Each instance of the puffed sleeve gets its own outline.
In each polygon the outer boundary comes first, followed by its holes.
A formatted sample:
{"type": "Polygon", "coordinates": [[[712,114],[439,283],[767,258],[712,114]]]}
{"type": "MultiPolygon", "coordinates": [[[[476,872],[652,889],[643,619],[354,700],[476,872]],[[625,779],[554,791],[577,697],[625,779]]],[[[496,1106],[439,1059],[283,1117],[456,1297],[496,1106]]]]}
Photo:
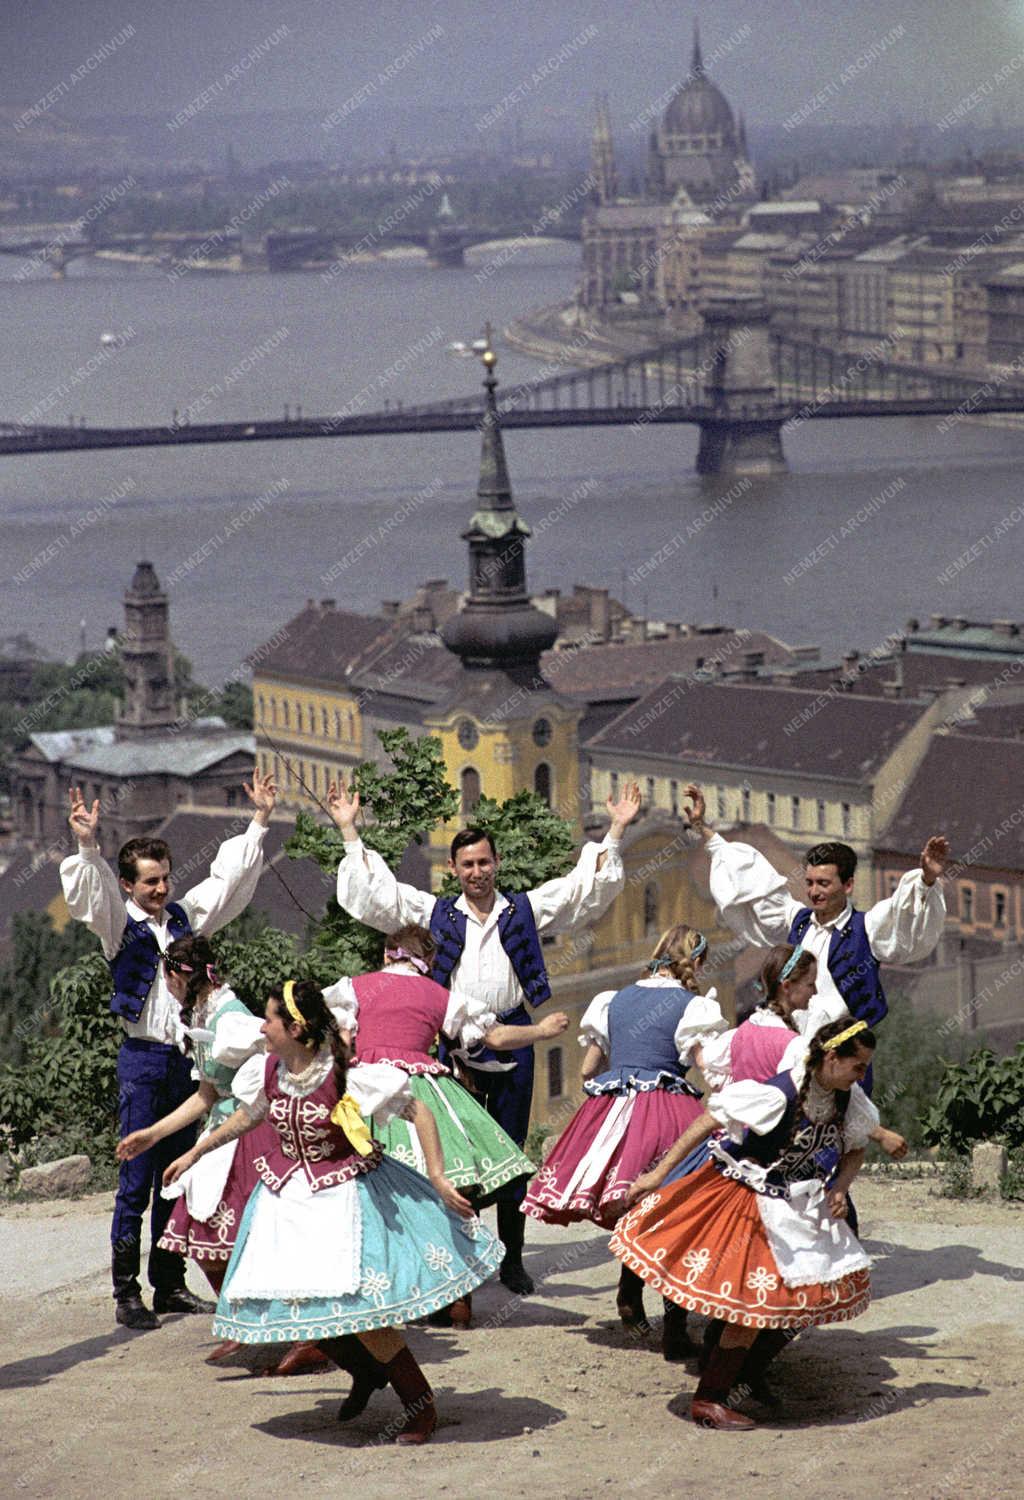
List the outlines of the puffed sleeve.
{"type": "Polygon", "coordinates": [[[581,1018],[578,1040],[581,1048],[593,1044],[598,1045],[607,1056],[610,1046],[608,1023],[608,1015],[610,1004],[617,991],[609,990],[601,992],[592,1000],[581,1018]]]}
{"type": "Polygon", "coordinates": [[[258,1051],[262,1056],[265,1052],[260,1019],[250,1013],[232,1010],[217,1021],[211,1047],[212,1061],[231,1068],[237,1068],[258,1051]]]}
{"type": "Polygon", "coordinates": [[[350,1067],[347,1078],[347,1088],[364,1118],[371,1119],[379,1126],[383,1126],[397,1116],[403,1115],[414,1103],[407,1073],[387,1063],[363,1063],[350,1067]]]}
{"type": "Polygon", "coordinates": [[[749,1080],[742,1080],[731,1084],[712,1094],[706,1103],[706,1109],[726,1130],[733,1141],[742,1141],[745,1129],[751,1129],[762,1136],[779,1124],[785,1112],[787,1100],[781,1089],[749,1080]]]}
{"type": "Polygon", "coordinates": [[[681,1063],[688,1063],[696,1046],[704,1047],[709,1041],[726,1030],[728,1024],[722,1014],[718,1004],[716,991],[712,988],[707,995],[695,995],[687,1006],[674,1034],[674,1043],[681,1063]]]}
{"type": "Polygon", "coordinates": [[[339,1026],[354,1035],[358,1029],[358,1001],[351,977],[344,976],[334,984],[324,988],[322,992],[326,1003],[339,1026]]]}
{"type": "Polygon", "coordinates": [[[452,988],[442,1026],[444,1034],[465,1049],[474,1047],[481,1043],[486,1033],[498,1024],[498,1016],[492,1005],[487,1001],[469,994],[465,991],[452,988]]]}
{"type": "Polygon", "coordinates": [[[737,1029],[731,1028],[711,1037],[702,1043],[702,1053],[701,1072],[710,1090],[719,1090],[732,1080],[731,1043],[737,1029]]]}
{"type": "Polygon", "coordinates": [[[872,1132],[876,1129],[880,1122],[878,1110],[859,1085],[854,1084],[850,1091],[850,1098],[843,1124],[844,1148],[849,1151],[866,1149],[872,1132]]]}
{"type": "Polygon", "coordinates": [[[232,1095],[244,1107],[252,1119],[258,1121],[266,1116],[268,1109],[268,1102],[264,1087],[267,1059],[264,1054],[260,1053],[251,1056],[237,1071],[232,1082],[232,1095]]]}

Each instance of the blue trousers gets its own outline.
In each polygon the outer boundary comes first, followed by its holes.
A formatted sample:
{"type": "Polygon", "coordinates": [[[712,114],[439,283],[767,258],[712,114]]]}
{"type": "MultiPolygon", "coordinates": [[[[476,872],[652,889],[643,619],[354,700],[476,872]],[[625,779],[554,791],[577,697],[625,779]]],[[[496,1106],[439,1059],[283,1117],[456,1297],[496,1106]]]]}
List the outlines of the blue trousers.
{"type": "MultiPolygon", "coordinates": [[[[160,1141],[149,1151],[121,1165],[111,1232],[116,1298],[139,1294],[138,1278],[143,1217],[149,1208],[151,1244],[148,1267],[149,1283],[161,1293],[184,1285],[184,1258],[156,1247],[173,1209],[173,1202],[160,1196],[164,1168],[195,1143],[197,1126],[193,1124],[160,1141]]],[[[126,1038],[118,1054],[118,1107],[120,1136],[154,1124],[195,1093],[191,1062],[175,1046],[126,1038]]]]}
{"type": "MultiPolygon", "coordinates": [[[[521,1149],[525,1144],[531,1112],[534,1072],[534,1048],[530,1046],[515,1051],[516,1066],[513,1070],[492,1072],[472,1069],[471,1074],[475,1090],[487,1111],[521,1149]]],[[[498,1190],[494,1198],[495,1203],[509,1203],[517,1205],[524,1200],[528,1179],[519,1178],[498,1190]]]]}

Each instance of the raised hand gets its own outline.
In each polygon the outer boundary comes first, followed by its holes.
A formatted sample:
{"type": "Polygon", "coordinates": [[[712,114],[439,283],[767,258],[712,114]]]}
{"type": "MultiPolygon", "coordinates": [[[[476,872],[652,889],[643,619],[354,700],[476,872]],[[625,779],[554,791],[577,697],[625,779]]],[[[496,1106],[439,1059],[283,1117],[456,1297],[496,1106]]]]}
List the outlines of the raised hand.
{"type": "Polygon", "coordinates": [[[616,803],[610,795],[605,802],[611,819],[610,835],[614,838],[618,838],[624,829],[638,814],[642,801],[640,790],[636,782],[626,783],[623,794],[616,803]]]}
{"type": "Polygon", "coordinates": [[[80,847],[96,847],[97,841],[96,834],[100,818],[100,803],[98,799],[94,800],[91,809],[86,804],[80,787],[71,787],[69,791],[70,811],[68,822],[80,847]]]}
{"type": "Polygon", "coordinates": [[[254,820],[265,827],[269,822],[270,814],[275,806],[277,794],[277,786],[272,774],[262,776],[258,767],[254,767],[252,784],[243,783],[244,789],[255,808],[254,820]]]}
{"type": "Polygon", "coordinates": [[[945,871],[950,858],[950,847],[947,839],[943,836],[932,836],[928,840],[921,854],[920,863],[926,885],[932,885],[945,871]]]}
{"type": "Polygon", "coordinates": [[[706,802],[702,790],[698,785],[691,783],[684,788],[684,794],[692,801],[692,806],[686,809],[688,819],[691,826],[699,829],[704,824],[706,813],[706,802]]]}
{"type": "Polygon", "coordinates": [[[332,819],[346,838],[356,838],[355,826],[360,807],[359,793],[354,789],[349,793],[343,782],[331,782],[327,794],[327,807],[332,819]]]}

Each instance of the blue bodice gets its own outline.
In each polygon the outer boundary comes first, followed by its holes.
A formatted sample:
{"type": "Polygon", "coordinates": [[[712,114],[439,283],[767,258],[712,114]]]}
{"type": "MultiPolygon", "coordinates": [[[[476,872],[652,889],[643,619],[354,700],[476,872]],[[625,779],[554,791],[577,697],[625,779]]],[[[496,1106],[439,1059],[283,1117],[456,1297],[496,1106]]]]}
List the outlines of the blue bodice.
{"type": "Polygon", "coordinates": [[[616,993],[609,1006],[608,1027],[610,1052],[607,1070],[583,1085],[588,1094],[621,1094],[661,1089],[699,1097],[699,1092],[685,1081],[686,1065],[680,1063],[675,1038],[677,1027],[694,995],[690,991],[674,985],[644,986],[632,983],[616,993]]]}

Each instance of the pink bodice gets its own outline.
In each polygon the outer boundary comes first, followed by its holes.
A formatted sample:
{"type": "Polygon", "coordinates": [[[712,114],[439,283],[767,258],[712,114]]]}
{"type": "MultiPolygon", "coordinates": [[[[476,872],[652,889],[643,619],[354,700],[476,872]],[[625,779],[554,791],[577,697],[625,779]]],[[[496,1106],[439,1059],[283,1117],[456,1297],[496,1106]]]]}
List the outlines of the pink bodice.
{"type": "Polygon", "coordinates": [[[313,1192],[335,1186],[377,1166],[382,1153],[376,1142],[372,1154],[364,1157],[357,1153],[343,1130],[331,1121],[331,1113],[339,1099],[332,1069],[318,1089],[300,1097],[284,1093],[279,1084],[279,1060],[272,1056],[267,1058],[264,1085],[269,1107],[267,1118],[275,1133],[276,1143],[253,1161],[262,1182],[277,1193],[294,1174],[301,1171],[313,1192]]]}
{"type": "Polygon", "coordinates": [[[353,986],[359,1008],[355,1048],[359,1062],[389,1062],[411,1074],[444,1074],[450,1072],[429,1050],[442,1028],[450,999],[450,991],[425,976],[380,971],[353,978],[353,986]]]}
{"type": "Polygon", "coordinates": [[[763,1083],[776,1076],[787,1048],[793,1040],[796,1033],[783,1024],[768,1026],[754,1024],[748,1019],[736,1029],[730,1044],[731,1076],[734,1081],[751,1080],[763,1083]]]}

